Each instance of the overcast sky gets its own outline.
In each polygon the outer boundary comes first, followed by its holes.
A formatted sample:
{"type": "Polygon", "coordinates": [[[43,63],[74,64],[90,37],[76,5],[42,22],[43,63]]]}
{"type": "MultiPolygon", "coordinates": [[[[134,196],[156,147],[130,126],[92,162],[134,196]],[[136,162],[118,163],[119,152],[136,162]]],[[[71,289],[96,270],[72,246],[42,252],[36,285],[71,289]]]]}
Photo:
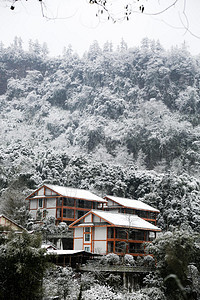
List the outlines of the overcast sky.
{"type": "MultiPolygon", "coordinates": [[[[100,45],[108,41],[113,41],[114,45],[119,44],[122,38],[127,42],[129,47],[135,46],[139,45],[142,38],[147,37],[155,40],[159,39],[162,45],[166,48],[170,48],[171,46],[180,45],[185,41],[188,46],[191,53],[196,54],[200,53],[200,0],[178,0],[177,4],[165,13],[154,15],[153,14],[160,11],[176,0],[151,0],[139,1],[139,3],[144,4],[146,13],[150,13],[151,15],[142,14],[137,12],[131,15],[129,21],[118,21],[115,23],[108,21],[104,13],[101,18],[96,17],[97,7],[94,5],[88,4],[88,0],[42,0],[43,12],[48,18],[42,17],[41,3],[37,0],[23,0],[15,2],[15,10],[10,10],[10,5],[15,1],[5,0],[0,0],[0,40],[7,46],[12,42],[15,36],[22,37],[25,50],[27,47],[28,41],[38,39],[39,43],[47,42],[51,55],[61,55],[64,47],[71,43],[74,50],[81,54],[87,50],[92,41],[98,40],[100,45]],[[190,33],[184,28],[183,24],[187,27],[189,26],[190,33]],[[185,10],[184,15],[184,3],[186,3],[185,10]],[[199,36],[198,38],[193,35],[199,36]]],[[[125,2],[131,3],[134,10],[138,10],[138,1],[131,0],[109,0],[113,3],[111,10],[118,19],[122,17],[124,12],[123,8],[125,2]]]]}

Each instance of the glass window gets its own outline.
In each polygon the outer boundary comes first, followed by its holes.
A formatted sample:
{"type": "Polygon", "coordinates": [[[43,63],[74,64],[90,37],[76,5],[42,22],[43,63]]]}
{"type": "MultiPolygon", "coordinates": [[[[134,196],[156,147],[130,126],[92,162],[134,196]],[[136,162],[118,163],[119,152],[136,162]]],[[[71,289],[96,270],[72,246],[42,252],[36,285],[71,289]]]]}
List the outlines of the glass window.
{"type": "Polygon", "coordinates": [[[85,234],[85,242],[90,242],[90,234],[85,234]]]}
{"type": "Polygon", "coordinates": [[[62,206],[62,198],[58,198],[57,201],[57,206],[62,206]]]}
{"type": "Polygon", "coordinates": [[[77,202],[77,207],[84,208],[84,202],[86,201],[78,199],[77,202]]]}
{"type": "Polygon", "coordinates": [[[72,209],[67,209],[63,208],[63,217],[65,218],[69,218],[74,219],[74,210],[72,209]]]}
{"type": "Polygon", "coordinates": [[[84,206],[86,208],[91,209],[92,207],[92,202],[90,201],[85,201],[84,206]]]}
{"type": "Polygon", "coordinates": [[[149,212],[149,218],[152,219],[156,219],[156,213],[152,212],[149,212]]]}
{"type": "Polygon", "coordinates": [[[126,244],[127,243],[123,242],[116,241],[115,244],[115,252],[120,253],[125,253],[126,251],[126,244]]]}
{"type": "Polygon", "coordinates": [[[58,208],[57,211],[57,218],[61,218],[61,208],[58,208]]]}
{"type": "Polygon", "coordinates": [[[78,219],[83,216],[86,212],[84,211],[77,211],[77,217],[78,219]]]}
{"type": "Polygon", "coordinates": [[[110,227],[108,227],[108,238],[114,238],[114,228],[110,227]]]}
{"type": "Polygon", "coordinates": [[[109,253],[114,251],[114,249],[113,244],[115,244],[111,241],[108,241],[108,251],[109,253]]]}
{"type": "Polygon", "coordinates": [[[74,199],[72,198],[64,198],[63,201],[63,206],[74,206],[74,199]]]}
{"type": "Polygon", "coordinates": [[[85,227],[85,232],[91,232],[91,228],[89,227],[85,227]]]}
{"type": "Polygon", "coordinates": [[[144,247],[142,243],[129,243],[129,253],[144,253],[144,247]]]}
{"type": "Polygon", "coordinates": [[[125,211],[125,213],[130,214],[134,214],[134,209],[126,208],[125,211]]]}
{"type": "Polygon", "coordinates": [[[137,215],[142,218],[147,218],[147,211],[140,210],[136,210],[136,215],[137,215]]]}
{"type": "Polygon", "coordinates": [[[115,231],[115,238],[122,239],[126,239],[127,237],[127,230],[122,228],[116,228],[115,231]]]}
{"type": "Polygon", "coordinates": [[[129,233],[129,239],[132,240],[139,240],[143,241],[144,239],[144,231],[138,231],[130,230],[129,233]]]}
{"type": "Polygon", "coordinates": [[[43,207],[43,199],[39,199],[39,206],[40,208],[43,207]]]}
{"type": "Polygon", "coordinates": [[[90,252],[90,246],[86,246],[85,245],[84,250],[90,252]]]}

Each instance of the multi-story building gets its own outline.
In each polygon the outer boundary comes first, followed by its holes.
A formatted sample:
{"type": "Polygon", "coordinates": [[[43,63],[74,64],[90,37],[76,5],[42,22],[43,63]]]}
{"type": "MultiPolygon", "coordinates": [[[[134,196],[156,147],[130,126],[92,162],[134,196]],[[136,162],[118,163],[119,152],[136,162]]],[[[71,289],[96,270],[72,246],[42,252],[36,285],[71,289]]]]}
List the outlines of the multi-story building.
{"type": "Polygon", "coordinates": [[[82,250],[94,252],[94,253],[107,254],[112,252],[121,255],[128,253],[134,256],[144,255],[144,242],[149,242],[156,237],[156,233],[161,231],[158,227],[144,220],[136,215],[120,213],[109,212],[98,210],[92,210],[68,226],[74,230],[73,246],[74,250],[82,250]]]}
{"type": "Polygon", "coordinates": [[[159,210],[154,208],[151,206],[141,201],[133,199],[130,199],[106,195],[103,199],[107,200],[107,204],[104,205],[104,210],[107,211],[111,211],[115,212],[128,214],[132,214],[136,215],[149,222],[155,225],[156,225],[157,221],[157,216],[159,212],[159,210]]]}
{"type": "Polygon", "coordinates": [[[128,253],[135,256],[144,255],[144,251],[143,242],[149,242],[156,237],[156,233],[161,231],[156,225],[156,221],[159,211],[141,201],[137,200],[108,196],[104,198],[99,197],[87,190],[79,189],[47,184],[44,184],[25,199],[29,202],[29,209],[32,214],[33,218],[37,219],[39,214],[41,217],[51,216],[55,217],[56,223],[65,222],[69,225],[69,229],[71,229],[71,233],[68,237],[66,247],[63,239],[63,249],[72,249],[72,230],[73,232],[73,250],[80,250],[89,251],[95,253],[106,254],[112,252],[119,254],[123,254],[128,253]]]}
{"type": "Polygon", "coordinates": [[[102,208],[102,206],[108,202],[104,199],[99,197],[89,191],[81,189],[78,189],[60,186],[55,185],[45,184],[36,190],[25,199],[29,202],[29,209],[33,217],[33,218],[37,219],[38,214],[42,215],[42,217],[49,216],[55,217],[57,225],[60,222],[65,222],[69,224],[73,222],[79,218],[92,209],[98,209],[102,208]]]}

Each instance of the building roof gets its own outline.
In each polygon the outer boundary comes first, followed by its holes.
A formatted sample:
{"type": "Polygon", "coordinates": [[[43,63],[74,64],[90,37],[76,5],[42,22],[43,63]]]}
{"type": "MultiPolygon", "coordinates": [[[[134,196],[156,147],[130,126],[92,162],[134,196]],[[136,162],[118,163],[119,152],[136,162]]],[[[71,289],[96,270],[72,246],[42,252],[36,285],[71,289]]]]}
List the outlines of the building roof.
{"type": "Polygon", "coordinates": [[[26,231],[26,229],[22,226],[18,224],[14,221],[3,214],[0,214],[0,219],[3,218],[7,220],[7,222],[8,220],[10,224],[2,224],[0,221],[0,225],[4,226],[5,227],[10,227],[11,223],[12,224],[18,228],[19,230],[26,231]]]}
{"type": "Polygon", "coordinates": [[[158,212],[159,214],[159,210],[154,208],[147,204],[139,200],[130,199],[118,197],[107,195],[106,194],[105,198],[108,198],[112,200],[118,204],[125,207],[130,208],[132,208],[138,210],[143,210],[147,211],[158,212]]]}
{"type": "MultiPolygon", "coordinates": [[[[47,253],[51,254],[60,255],[76,255],[81,254],[86,255],[84,254],[89,255],[93,255],[94,257],[94,254],[94,253],[88,251],[82,250],[59,250],[47,249],[47,253]]],[[[95,255],[99,255],[97,254],[95,254],[95,255]]]]}
{"type": "MultiPolygon", "coordinates": [[[[68,226],[72,228],[73,228],[73,226],[80,222],[85,216],[91,213],[92,213],[98,216],[103,219],[108,223],[111,225],[121,227],[131,228],[147,230],[154,231],[161,231],[161,229],[154,225],[137,216],[137,215],[126,214],[110,212],[98,210],[92,210],[74,222],[70,225],[68,226]]],[[[95,226],[95,222],[93,220],[93,222],[95,226]]],[[[85,225],[88,226],[88,223],[85,225]]]]}
{"type": "MultiPolygon", "coordinates": [[[[88,190],[74,188],[61,186],[48,184],[46,184],[42,186],[44,186],[52,190],[60,195],[64,197],[76,198],[90,201],[94,201],[103,203],[107,203],[108,202],[104,199],[94,194],[88,190]]],[[[42,198],[42,196],[35,196],[31,198],[33,199],[36,198],[42,198]]],[[[28,196],[26,199],[29,198],[28,196]]],[[[38,189],[35,191],[36,192],[38,189]]]]}

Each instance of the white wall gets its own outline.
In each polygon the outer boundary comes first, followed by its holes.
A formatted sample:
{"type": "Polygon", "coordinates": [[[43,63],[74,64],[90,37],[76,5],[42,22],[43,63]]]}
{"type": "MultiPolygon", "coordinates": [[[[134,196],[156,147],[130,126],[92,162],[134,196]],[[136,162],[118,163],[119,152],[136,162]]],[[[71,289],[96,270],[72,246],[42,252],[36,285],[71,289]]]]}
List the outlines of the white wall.
{"type": "Polygon", "coordinates": [[[94,244],[94,251],[95,253],[106,254],[106,241],[95,241],[94,244]]]}
{"type": "Polygon", "coordinates": [[[93,219],[94,223],[99,222],[100,222],[100,218],[95,215],[93,215],[93,219]]]}
{"type": "Polygon", "coordinates": [[[37,209],[37,201],[39,200],[35,199],[31,199],[33,200],[30,200],[30,209],[37,209]]]}
{"type": "Polygon", "coordinates": [[[94,234],[94,240],[106,240],[107,234],[107,227],[96,227],[94,231],[95,231],[94,234]]]}
{"type": "Polygon", "coordinates": [[[52,195],[52,191],[51,190],[46,188],[45,190],[45,194],[48,195],[52,195]]]}
{"type": "Polygon", "coordinates": [[[56,198],[50,198],[52,199],[47,199],[47,208],[52,207],[56,207],[56,198]]]}
{"type": "Polygon", "coordinates": [[[81,239],[74,239],[74,250],[83,250],[83,240],[81,239]]]}
{"type": "Polygon", "coordinates": [[[74,236],[77,237],[83,237],[83,227],[79,227],[81,228],[75,228],[74,231],[74,236]]]}
{"type": "Polygon", "coordinates": [[[83,219],[85,219],[85,223],[90,222],[92,222],[92,214],[90,214],[83,219]]]}
{"type": "Polygon", "coordinates": [[[108,203],[107,205],[109,206],[118,205],[112,201],[113,200],[107,199],[108,203]]]}
{"type": "Polygon", "coordinates": [[[38,194],[39,196],[44,195],[44,188],[41,188],[38,192],[38,194]]]}

